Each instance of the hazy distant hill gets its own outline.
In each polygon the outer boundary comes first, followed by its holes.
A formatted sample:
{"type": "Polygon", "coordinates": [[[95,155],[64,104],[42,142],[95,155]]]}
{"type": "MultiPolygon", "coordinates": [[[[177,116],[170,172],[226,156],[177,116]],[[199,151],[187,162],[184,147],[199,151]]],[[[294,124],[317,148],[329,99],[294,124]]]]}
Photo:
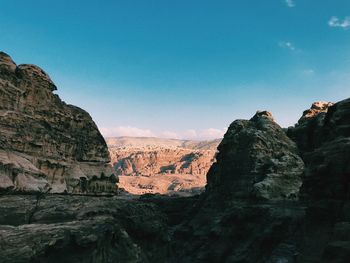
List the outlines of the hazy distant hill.
{"type": "Polygon", "coordinates": [[[199,150],[216,150],[217,147],[221,140],[222,139],[208,140],[201,141],[191,140],[169,139],[150,137],[128,137],[109,137],[105,138],[106,141],[109,147],[113,148],[126,147],[138,148],[147,147],[154,147],[171,148],[175,147],[179,148],[199,150]]]}

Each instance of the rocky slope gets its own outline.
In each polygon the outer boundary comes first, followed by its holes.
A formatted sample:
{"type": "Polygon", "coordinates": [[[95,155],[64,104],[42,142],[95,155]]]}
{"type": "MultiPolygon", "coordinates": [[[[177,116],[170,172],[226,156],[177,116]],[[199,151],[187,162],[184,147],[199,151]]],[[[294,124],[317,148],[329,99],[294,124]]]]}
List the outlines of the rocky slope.
{"type": "Polygon", "coordinates": [[[0,187],[0,191],[35,192],[35,191],[57,193],[93,193],[114,192],[117,178],[113,175],[113,171],[109,165],[110,159],[107,147],[103,138],[88,113],[77,107],[65,104],[54,92],[56,87],[47,74],[37,66],[31,65],[21,65],[17,66],[7,54],[0,52],[0,187]]]}
{"type": "Polygon", "coordinates": [[[220,140],[206,141],[195,141],[168,139],[152,138],[143,138],[122,137],[118,138],[106,138],[114,168],[120,180],[119,187],[124,189],[128,192],[135,194],[153,193],[170,194],[192,194],[204,189],[206,182],[206,174],[215,159],[216,149],[220,140]]]}

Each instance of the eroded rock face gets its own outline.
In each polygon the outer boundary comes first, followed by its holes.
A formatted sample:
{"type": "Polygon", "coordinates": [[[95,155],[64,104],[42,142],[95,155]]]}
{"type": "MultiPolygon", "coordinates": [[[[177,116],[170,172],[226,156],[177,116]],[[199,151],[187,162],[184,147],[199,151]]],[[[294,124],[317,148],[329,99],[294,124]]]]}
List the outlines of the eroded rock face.
{"type": "Polygon", "coordinates": [[[53,193],[86,193],[91,192],[98,193],[115,191],[116,178],[109,164],[110,159],[106,143],[88,113],[77,107],[65,104],[53,91],[57,89],[47,74],[37,66],[31,65],[16,65],[9,56],[4,53],[0,53],[0,189],[4,191],[49,191],[53,193]]]}
{"type": "Polygon", "coordinates": [[[303,172],[304,166],[303,162],[297,153],[297,148],[294,142],[289,139],[279,125],[274,122],[271,113],[267,112],[258,112],[251,120],[237,120],[232,123],[218,148],[217,162],[212,165],[207,177],[208,181],[207,188],[207,192],[218,192],[222,195],[226,195],[241,198],[248,198],[252,197],[266,199],[280,199],[297,198],[302,181],[301,176],[303,172]]]}

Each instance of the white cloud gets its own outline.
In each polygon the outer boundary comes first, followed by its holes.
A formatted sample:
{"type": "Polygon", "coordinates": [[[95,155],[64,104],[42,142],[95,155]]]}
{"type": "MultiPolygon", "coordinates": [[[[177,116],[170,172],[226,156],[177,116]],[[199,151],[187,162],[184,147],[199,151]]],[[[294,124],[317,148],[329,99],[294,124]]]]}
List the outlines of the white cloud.
{"type": "Polygon", "coordinates": [[[295,7],[295,3],[294,0],[285,0],[286,5],[291,8],[294,7],[295,7]]]}
{"type": "Polygon", "coordinates": [[[331,27],[340,27],[345,29],[349,27],[350,27],[350,16],[346,17],[342,20],[335,16],[334,16],[328,21],[328,25],[331,27]]]}
{"type": "Polygon", "coordinates": [[[198,139],[198,135],[196,131],[193,129],[188,129],[190,130],[186,130],[183,135],[182,137],[188,139],[198,139]]]}
{"type": "Polygon", "coordinates": [[[141,129],[136,127],[128,126],[117,126],[119,127],[107,128],[100,128],[101,133],[106,137],[117,137],[121,136],[140,137],[154,137],[156,136],[151,130],[147,129],[141,129]]]}
{"type": "Polygon", "coordinates": [[[282,48],[285,48],[291,50],[291,51],[295,51],[296,49],[295,47],[291,42],[287,41],[281,41],[277,44],[282,48]]]}
{"type": "Polygon", "coordinates": [[[162,133],[161,131],[160,137],[165,138],[175,139],[179,139],[180,137],[176,132],[168,131],[163,131],[162,133]]]}
{"type": "Polygon", "coordinates": [[[222,129],[210,128],[208,129],[203,130],[199,133],[199,137],[203,139],[213,139],[222,138],[225,133],[227,129],[226,128],[222,129]]]}
{"type": "Polygon", "coordinates": [[[207,129],[203,129],[198,131],[191,129],[185,131],[181,138],[187,139],[200,140],[210,140],[215,139],[222,138],[225,133],[227,129],[225,128],[221,129],[213,128],[209,128],[207,129]]]}

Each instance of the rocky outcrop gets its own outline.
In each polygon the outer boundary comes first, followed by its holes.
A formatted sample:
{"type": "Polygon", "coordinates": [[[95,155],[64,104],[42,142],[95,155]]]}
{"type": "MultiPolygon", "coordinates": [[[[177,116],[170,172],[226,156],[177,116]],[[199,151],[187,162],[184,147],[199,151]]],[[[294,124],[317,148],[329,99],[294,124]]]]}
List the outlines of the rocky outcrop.
{"type": "Polygon", "coordinates": [[[280,126],[274,122],[271,113],[267,112],[258,112],[251,120],[237,120],[232,123],[218,148],[217,162],[213,164],[207,176],[208,181],[207,186],[207,192],[218,192],[222,195],[239,198],[255,198],[272,200],[285,199],[295,199],[298,195],[302,181],[301,176],[303,172],[304,165],[297,153],[298,152],[295,143],[290,140],[280,126]]]}
{"type": "Polygon", "coordinates": [[[0,191],[30,192],[73,193],[95,193],[114,192],[117,178],[113,175],[113,171],[109,165],[110,159],[106,143],[88,113],[81,109],[74,106],[65,104],[54,92],[56,87],[47,74],[37,66],[31,65],[16,65],[9,56],[0,52],[0,191]]]}

